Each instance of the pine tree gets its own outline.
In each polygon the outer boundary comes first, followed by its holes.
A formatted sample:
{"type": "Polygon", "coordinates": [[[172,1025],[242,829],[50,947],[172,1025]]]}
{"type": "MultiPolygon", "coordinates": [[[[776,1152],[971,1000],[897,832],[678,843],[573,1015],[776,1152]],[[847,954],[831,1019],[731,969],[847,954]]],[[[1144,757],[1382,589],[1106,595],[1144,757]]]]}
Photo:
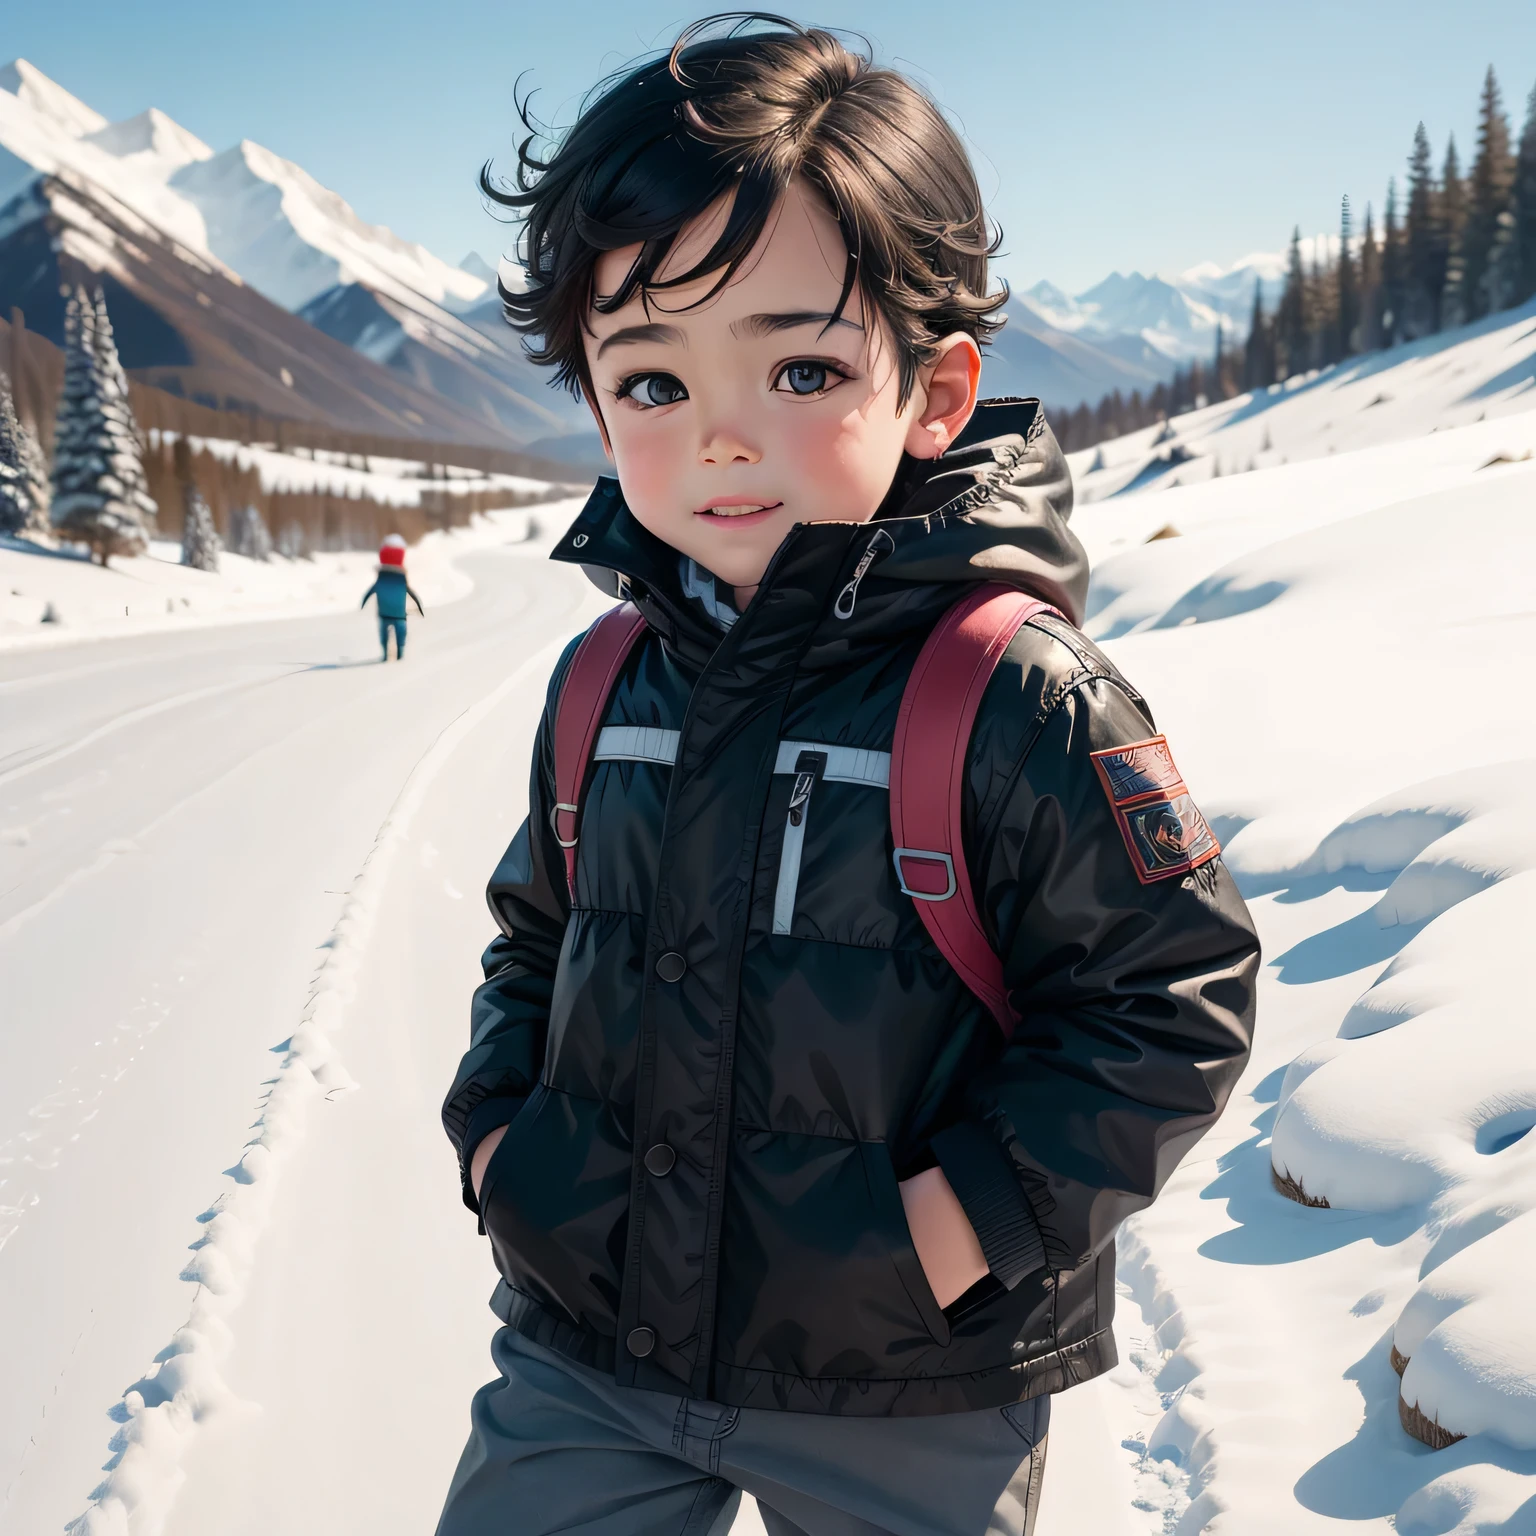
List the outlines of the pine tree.
{"type": "Polygon", "coordinates": [[[33,521],[34,512],[31,486],[22,435],[24,430],[16,414],[8,380],[0,375],[0,535],[13,536],[23,533],[33,521]]]}
{"type": "Polygon", "coordinates": [[[1480,108],[1477,152],[1468,183],[1466,225],[1462,239],[1463,281],[1471,318],[1486,312],[1488,294],[1484,281],[1500,226],[1500,216],[1509,210],[1515,176],[1515,158],[1510,147],[1510,130],[1494,70],[1490,64],[1485,77],[1480,108]]]}
{"type": "Polygon", "coordinates": [[[1528,98],[1525,120],[1517,154],[1512,197],[1514,220],[1512,261],[1514,273],[1511,303],[1519,304],[1536,295],[1536,85],[1528,98]]]}
{"type": "Polygon", "coordinates": [[[1465,263],[1462,248],[1467,216],[1467,189],[1459,169],[1459,162],[1453,133],[1449,138],[1436,202],[1435,234],[1438,268],[1440,275],[1440,291],[1434,329],[1441,330],[1463,324],[1467,316],[1467,297],[1465,279],[1465,263]]]}
{"type": "Polygon", "coordinates": [[[129,497],[140,504],[146,516],[153,521],[159,512],[149,494],[143,466],[144,441],[132,412],[128,381],[118,353],[102,286],[97,286],[93,298],[94,320],[93,339],[101,375],[107,386],[104,396],[106,413],[111,424],[117,448],[115,467],[129,497]]]}
{"type": "Polygon", "coordinates": [[[1416,131],[1409,166],[1409,188],[1404,231],[1406,254],[1406,289],[1400,329],[1410,339],[1431,333],[1437,327],[1439,300],[1444,283],[1443,253],[1438,231],[1437,196],[1428,137],[1422,121],[1416,131]]]}
{"type": "Polygon", "coordinates": [[[1397,222],[1397,199],[1395,178],[1389,180],[1384,216],[1382,253],[1380,325],[1383,345],[1395,346],[1403,335],[1403,319],[1407,304],[1408,284],[1408,267],[1405,237],[1397,222]]]}
{"type": "Polygon", "coordinates": [[[1359,339],[1356,351],[1372,351],[1379,349],[1383,344],[1381,255],[1375,239],[1372,208],[1368,202],[1360,250],[1359,269],[1359,339]]]}
{"type": "Polygon", "coordinates": [[[1264,312],[1261,281],[1256,278],[1248,338],[1244,348],[1242,386],[1244,392],[1254,392],[1266,388],[1275,381],[1273,338],[1269,321],[1264,312]]]}
{"type": "Polygon", "coordinates": [[[188,484],[184,490],[184,517],[181,564],[206,572],[217,572],[221,546],[207,502],[195,484],[188,484]]]}
{"type": "Polygon", "coordinates": [[[220,543],[207,502],[197,484],[193,470],[191,447],[183,433],[177,437],[173,447],[173,464],[175,475],[181,489],[184,508],[181,562],[185,566],[208,572],[217,571],[220,543]]]}
{"type": "Polygon", "coordinates": [[[234,553],[259,561],[269,561],[273,552],[273,541],[259,508],[250,502],[236,506],[230,515],[230,548],[234,553]]]}
{"type": "Polygon", "coordinates": [[[23,421],[20,425],[20,441],[22,462],[29,481],[32,507],[29,532],[47,532],[50,526],[50,510],[52,495],[48,458],[38,434],[29,424],[23,421]]]}
{"type": "Polygon", "coordinates": [[[49,525],[50,490],[47,457],[35,432],[18,417],[8,381],[0,375],[0,533],[14,535],[46,532],[49,525]]]}
{"type": "Polygon", "coordinates": [[[1275,332],[1277,355],[1277,377],[1284,379],[1304,369],[1307,346],[1306,323],[1306,279],[1301,257],[1299,227],[1294,230],[1288,259],[1287,274],[1275,318],[1275,332]]]}
{"type": "Polygon", "coordinates": [[[111,336],[98,337],[98,306],[79,286],[70,293],[66,307],[66,362],[64,387],[59,406],[55,436],[51,524],[63,539],[86,544],[103,565],[113,556],[138,554],[147,546],[146,517],[153,518],[157,508],[144,489],[136,435],[117,381],[120,375],[111,336]]]}
{"type": "Polygon", "coordinates": [[[1305,288],[1305,306],[1308,367],[1319,367],[1333,360],[1329,355],[1331,338],[1336,317],[1336,306],[1333,302],[1331,272],[1323,266],[1319,242],[1314,247],[1314,253],[1305,288]]]}
{"type": "Polygon", "coordinates": [[[1352,245],[1353,235],[1349,197],[1344,195],[1341,205],[1341,248],[1336,271],[1337,305],[1335,359],[1339,360],[1359,349],[1359,291],[1352,245]]]}
{"type": "Polygon", "coordinates": [[[1514,301],[1518,276],[1516,232],[1516,215],[1512,208],[1499,213],[1494,238],[1480,282],[1478,296],[1480,313],[1491,314],[1509,307],[1514,301]]]}

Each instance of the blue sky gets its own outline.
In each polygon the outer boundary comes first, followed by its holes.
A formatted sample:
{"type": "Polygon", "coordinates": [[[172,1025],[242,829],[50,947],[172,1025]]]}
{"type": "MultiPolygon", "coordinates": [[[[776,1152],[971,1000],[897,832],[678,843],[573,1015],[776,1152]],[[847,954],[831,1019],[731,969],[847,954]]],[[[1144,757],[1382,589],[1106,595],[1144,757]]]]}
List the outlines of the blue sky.
{"type": "MultiPolygon", "coordinates": [[[[829,0],[791,15],[864,32],[882,59],[918,76],[963,128],[991,207],[1006,231],[1002,273],[1018,286],[1046,277],[1075,292],[1114,269],[1177,270],[1203,259],[1228,262],[1253,249],[1279,249],[1295,222],[1305,231],[1335,227],[1340,193],[1380,208],[1388,174],[1401,173],[1416,121],[1423,117],[1440,153],[1450,130],[1469,159],[1481,74],[1493,62],[1518,129],[1536,74],[1536,5],[1532,1],[1288,0],[1283,6],[1201,3],[983,3],[979,0],[829,0]]],[[[698,12],[655,0],[446,0],[430,7],[407,0],[266,0],[258,7],[189,0],[77,1],[69,5],[10,6],[0,37],[3,57],[22,56],[114,120],[155,104],[219,149],[246,136],[298,162],[367,217],[456,260],[472,247],[494,255],[502,239],[472,187],[481,160],[510,155],[514,80],[537,86],[540,113],[564,122],[592,81],[670,37],[698,12]]]]}

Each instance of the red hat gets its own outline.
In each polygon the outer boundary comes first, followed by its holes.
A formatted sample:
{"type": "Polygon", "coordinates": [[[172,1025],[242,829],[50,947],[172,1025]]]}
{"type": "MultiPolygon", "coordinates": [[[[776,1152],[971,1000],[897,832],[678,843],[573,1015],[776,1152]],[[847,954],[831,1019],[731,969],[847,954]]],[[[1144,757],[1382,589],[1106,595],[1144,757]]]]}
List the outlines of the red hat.
{"type": "Polygon", "coordinates": [[[406,546],[404,539],[395,533],[385,538],[379,549],[379,564],[386,566],[404,567],[406,546]]]}

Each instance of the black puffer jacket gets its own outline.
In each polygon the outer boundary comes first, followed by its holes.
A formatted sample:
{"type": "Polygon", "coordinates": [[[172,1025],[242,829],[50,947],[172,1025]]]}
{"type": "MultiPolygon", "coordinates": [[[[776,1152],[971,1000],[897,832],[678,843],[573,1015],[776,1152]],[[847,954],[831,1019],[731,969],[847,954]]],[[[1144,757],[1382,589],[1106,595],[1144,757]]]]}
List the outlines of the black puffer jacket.
{"type": "Polygon", "coordinates": [[[974,885],[1023,1021],[1009,1043],[940,956],[895,880],[879,755],[889,750],[902,689],[924,638],[948,607],[980,580],[1011,582],[1077,616],[1086,584],[1085,556],[1065,525],[1072,497],[1065,463],[1034,402],[991,402],[937,464],[910,465],[874,524],[802,524],[788,536],[747,610],[725,631],[687,594],[676,554],[641,528],[604,480],[555,552],[635,598],[650,625],[612,699],[580,830],[574,906],[548,819],[554,798],[548,710],[537,741],[527,820],[493,876],[488,896],[503,934],[487,950],[469,1050],[443,1111],[463,1164],[490,1129],[511,1123],[484,1176],[480,1210],[504,1280],[492,1304],[509,1325],[629,1384],[741,1405],[869,1416],[923,1414],[998,1405],[1071,1385],[1113,1365],[1113,1236],[1120,1219],[1146,1205],[1221,1108],[1249,1051],[1258,947],[1247,912],[1218,858],[1182,876],[1142,884],[1089,754],[1153,736],[1148,706],[1071,624],[1043,616],[1019,631],[985,696],[972,743],[964,820],[974,885]],[[980,1235],[993,1277],[943,1313],[925,1281],[904,1220],[898,1182],[939,1163],[980,1235]],[[787,816],[795,761],[806,745],[833,748],[795,834],[787,816]],[[879,554],[838,618],[832,610],[876,535],[879,554]]]}

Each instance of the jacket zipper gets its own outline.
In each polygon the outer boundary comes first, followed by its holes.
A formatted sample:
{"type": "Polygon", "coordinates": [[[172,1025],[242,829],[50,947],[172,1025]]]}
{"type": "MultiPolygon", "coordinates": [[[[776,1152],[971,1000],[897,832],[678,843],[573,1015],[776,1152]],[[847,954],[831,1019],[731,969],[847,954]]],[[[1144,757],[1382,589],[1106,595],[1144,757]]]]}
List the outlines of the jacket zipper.
{"type": "Polygon", "coordinates": [[[806,816],[813,791],[826,771],[828,756],[826,752],[802,751],[797,758],[783,841],[774,905],[772,933],[787,935],[791,933],[802,858],[806,816]]]}
{"type": "Polygon", "coordinates": [[[856,566],[852,577],[839,594],[833,609],[835,617],[841,620],[849,620],[853,614],[859,586],[876,558],[895,549],[894,539],[886,529],[877,529],[867,545],[856,566]]]}

